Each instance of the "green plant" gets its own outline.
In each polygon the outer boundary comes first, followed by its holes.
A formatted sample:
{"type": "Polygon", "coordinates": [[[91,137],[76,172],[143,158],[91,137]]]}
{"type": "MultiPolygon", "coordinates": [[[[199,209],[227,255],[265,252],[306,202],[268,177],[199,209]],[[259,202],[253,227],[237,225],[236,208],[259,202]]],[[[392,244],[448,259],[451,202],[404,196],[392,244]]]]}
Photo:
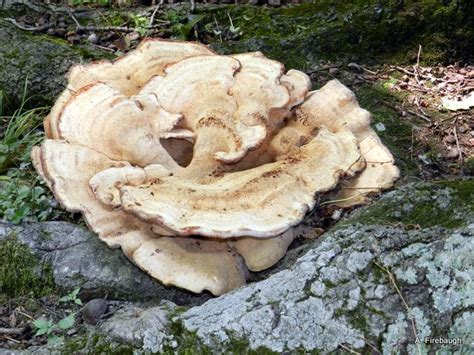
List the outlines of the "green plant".
{"type": "Polygon", "coordinates": [[[39,336],[46,335],[47,339],[48,345],[53,345],[64,342],[64,336],[60,334],[69,329],[73,327],[75,323],[75,313],[72,313],[60,320],[59,322],[55,323],[51,320],[49,320],[42,318],[37,319],[32,323],[36,329],[35,336],[39,336]]]}
{"type": "MultiPolygon", "coordinates": [[[[65,317],[61,319],[56,323],[49,319],[41,318],[34,320],[33,324],[36,329],[35,336],[41,336],[46,335],[47,339],[48,345],[52,345],[64,342],[64,332],[74,327],[76,319],[76,312],[69,310],[71,312],[65,317]]],[[[65,296],[59,298],[59,302],[72,302],[76,305],[82,305],[82,302],[78,296],[80,289],[81,288],[77,288],[65,296]]]]}
{"type": "Polygon", "coordinates": [[[149,19],[145,16],[132,14],[131,16],[130,14],[130,19],[136,31],[140,33],[141,36],[146,36],[148,33],[149,19]]]}
{"type": "Polygon", "coordinates": [[[207,16],[203,14],[199,15],[194,15],[193,18],[182,21],[186,18],[185,15],[175,10],[169,10],[166,15],[166,19],[171,23],[171,29],[173,33],[173,37],[180,40],[186,40],[190,38],[191,32],[198,23],[207,16]]]}
{"type": "Polygon", "coordinates": [[[43,107],[25,110],[25,106],[29,100],[26,99],[27,85],[27,78],[25,82],[21,104],[19,108],[14,112],[12,116],[0,116],[2,122],[8,122],[4,132],[0,136],[0,174],[4,173],[10,168],[22,162],[29,160],[29,156],[32,146],[40,142],[43,136],[42,132],[38,129],[48,109],[47,107],[43,107]]]}
{"type": "Polygon", "coordinates": [[[77,297],[79,293],[80,289],[81,288],[77,288],[67,295],[60,298],[59,301],[60,302],[64,302],[64,303],[68,302],[72,302],[78,305],[82,305],[83,304],[80,298],[77,297]]]}
{"type": "Polygon", "coordinates": [[[64,212],[56,209],[57,203],[47,188],[33,170],[30,162],[24,162],[17,168],[9,169],[6,175],[0,176],[0,216],[3,218],[16,224],[25,220],[44,221],[57,218],[64,212]]]}

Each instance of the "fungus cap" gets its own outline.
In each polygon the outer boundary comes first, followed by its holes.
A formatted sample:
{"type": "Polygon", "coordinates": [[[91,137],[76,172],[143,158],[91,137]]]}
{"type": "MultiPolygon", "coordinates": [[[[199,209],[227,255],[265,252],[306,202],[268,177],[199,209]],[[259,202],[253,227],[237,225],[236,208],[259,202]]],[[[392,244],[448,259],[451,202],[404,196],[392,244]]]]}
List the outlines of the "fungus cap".
{"type": "Polygon", "coordinates": [[[63,207],[70,211],[83,213],[87,224],[110,247],[120,247],[127,257],[143,270],[166,285],[173,285],[195,292],[208,291],[217,296],[245,284],[250,271],[261,271],[274,265],[285,253],[295,236],[294,228],[316,204],[322,194],[329,195],[340,186],[338,198],[344,200],[344,207],[365,202],[367,192],[377,192],[392,185],[398,174],[391,154],[370,127],[370,114],[359,107],[353,93],[337,81],[332,81],[319,90],[311,92],[308,75],[296,70],[285,71],[284,66],[258,52],[221,56],[198,44],[147,39],[136,50],[113,62],[103,61],[72,67],[67,88],[58,99],[44,124],[48,139],[40,146],[32,149],[32,163],[63,207]]]}

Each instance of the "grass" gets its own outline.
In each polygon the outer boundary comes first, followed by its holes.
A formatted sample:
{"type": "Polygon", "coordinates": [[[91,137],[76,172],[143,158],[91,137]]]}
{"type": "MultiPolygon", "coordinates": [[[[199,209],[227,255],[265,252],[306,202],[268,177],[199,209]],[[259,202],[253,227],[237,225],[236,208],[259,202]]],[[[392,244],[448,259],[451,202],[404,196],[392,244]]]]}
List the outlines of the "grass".
{"type": "MultiPolygon", "coordinates": [[[[24,109],[29,100],[26,97],[28,79],[26,78],[20,107],[10,116],[1,116],[1,121],[6,124],[4,131],[0,135],[0,174],[6,173],[8,169],[19,165],[23,162],[29,160],[29,155],[32,147],[40,142],[43,138],[42,132],[39,128],[45,115],[49,109],[48,107],[42,107],[26,110],[24,109]]],[[[2,106],[0,101],[0,110],[2,106]]],[[[0,111],[0,115],[3,113],[0,111]]]]}
{"type": "Polygon", "coordinates": [[[41,126],[44,117],[49,109],[48,107],[43,107],[25,110],[28,100],[26,96],[28,79],[24,86],[23,95],[20,107],[10,116],[1,116],[2,128],[0,135],[0,218],[16,223],[24,221],[43,221],[55,219],[63,212],[56,209],[57,204],[43,181],[38,176],[31,165],[30,156],[32,147],[40,143],[43,139],[43,133],[41,126]]]}

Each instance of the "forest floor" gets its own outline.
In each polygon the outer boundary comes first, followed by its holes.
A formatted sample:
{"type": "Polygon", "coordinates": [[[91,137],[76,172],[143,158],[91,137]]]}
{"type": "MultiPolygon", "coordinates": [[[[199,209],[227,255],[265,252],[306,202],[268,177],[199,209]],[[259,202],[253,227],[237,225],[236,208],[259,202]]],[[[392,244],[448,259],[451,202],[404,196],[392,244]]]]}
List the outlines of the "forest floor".
{"type": "MultiPolygon", "coordinates": [[[[23,31],[39,36],[48,36],[77,48],[93,48],[109,59],[122,55],[135,48],[145,36],[199,41],[208,44],[221,53],[260,50],[270,57],[282,61],[287,67],[303,70],[310,76],[315,90],[331,79],[337,78],[355,92],[361,106],[372,112],[374,128],[395,155],[403,177],[415,177],[422,180],[443,179],[470,179],[474,173],[474,65],[466,40],[472,37],[472,30],[467,27],[469,17],[453,5],[433,8],[435,1],[425,1],[403,9],[377,8],[376,2],[365,5],[335,5],[330,1],[323,1],[318,5],[301,5],[278,8],[243,6],[198,6],[196,13],[190,13],[187,6],[161,6],[150,8],[107,9],[87,8],[57,8],[53,11],[45,7],[36,10],[14,9],[3,14],[3,20],[23,31]],[[370,25],[365,22],[369,12],[370,25]]],[[[25,251],[4,243],[0,248],[0,257],[15,259],[19,266],[19,275],[30,275],[25,280],[12,283],[12,291],[0,297],[0,347],[23,348],[61,339],[83,331],[83,321],[77,315],[82,303],[78,295],[46,287],[50,276],[38,278],[34,274],[25,251]],[[16,286],[28,284],[39,281],[38,289],[26,290],[16,286]]],[[[17,223],[30,220],[78,220],[77,216],[63,213],[32,171],[27,152],[42,136],[41,125],[18,130],[18,135],[6,136],[13,115],[3,115],[0,131],[0,162],[3,184],[0,190],[0,217],[17,223]],[[13,137],[22,140],[20,146],[9,140],[13,137]],[[27,186],[29,190],[22,193],[19,186],[27,186]],[[16,147],[16,156],[11,157],[12,147],[16,147]],[[25,139],[25,132],[32,133],[25,139]]],[[[24,111],[38,121],[46,111],[24,111]]],[[[9,107],[10,113],[20,107],[9,107]]]]}

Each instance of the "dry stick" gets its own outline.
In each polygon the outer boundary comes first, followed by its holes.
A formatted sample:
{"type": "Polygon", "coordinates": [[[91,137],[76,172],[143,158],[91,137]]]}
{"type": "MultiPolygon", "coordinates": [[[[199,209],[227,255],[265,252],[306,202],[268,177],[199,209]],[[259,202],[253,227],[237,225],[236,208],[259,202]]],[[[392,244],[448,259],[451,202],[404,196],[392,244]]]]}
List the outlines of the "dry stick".
{"type": "Polygon", "coordinates": [[[82,26],[74,15],[70,8],[67,8],[69,16],[70,16],[75,23],[76,24],[76,28],[77,30],[90,31],[99,31],[101,32],[106,31],[127,32],[131,32],[136,31],[134,30],[136,29],[127,27],[119,26],[99,26],[101,27],[95,26],[82,26]]]}
{"type": "Polygon", "coordinates": [[[406,110],[406,112],[410,114],[418,117],[430,123],[431,123],[431,120],[427,117],[423,115],[410,110],[406,110]]]}
{"type": "Polygon", "coordinates": [[[153,22],[154,24],[156,14],[163,4],[164,2],[164,0],[160,0],[160,2],[156,7],[153,12],[150,18],[149,25],[150,27],[153,26],[153,22]]]}
{"type": "MultiPolygon", "coordinates": [[[[404,306],[407,312],[407,314],[412,318],[410,318],[412,326],[412,328],[415,338],[418,339],[418,333],[414,317],[411,314],[411,309],[404,298],[402,293],[397,284],[394,276],[390,270],[386,267],[383,266],[375,261],[374,260],[374,264],[387,273],[388,276],[390,281],[396,290],[398,294],[401,299],[404,306]]],[[[421,355],[421,351],[419,343],[417,343],[417,349],[419,354],[421,355]]]]}
{"type": "Polygon", "coordinates": [[[92,46],[97,48],[100,49],[111,52],[115,52],[115,50],[107,47],[95,44],[92,44],[92,46]]]}
{"type": "Polygon", "coordinates": [[[419,47],[417,57],[417,62],[416,64],[413,68],[415,73],[415,78],[418,84],[420,84],[419,77],[419,68],[420,58],[422,47],[420,44],[419,47]]]}
{"type": "Polygon", "coordinates": [[[26,331],[26,327],[22,327],[24,328],[0,328],[0,335],[8,335],[17,336],[21,335],[26,331]]]}
{"type": "Polygon", "coordinates": [[[310,75],[314,73],[322,71],[331,69],[332,68],[338,68],[342,65],[329,65],[310,71],[311,72],[307,72],[304,74],[310,75]]]}
{"type": "Polygon", "coordinates": [[[21,342],[17,340],[6,335],[0,335],[0,338],[3,338],[16,343],[18,344],[21,343],[21,342]]]}
{"type": "Polygon", "coordinates": [[[362,67],[363,71],[364,71],[370,74],[377,76],[379,72],[377,69],[377,72],[375,72],[364,67],[362,67]]]}
{"type": "Polygon", "coordinates": [[[462,156],[463,154],[461,150],[457,134],[457,128],[455,125],[453,132],[454,130],[454,135],[458,152],[458,159],[460,162],[461,163],[463,162],[463,158],[462,156]]]}
{"type": "Polygon", "coordinates": [[[418,97],[415,98],[415,103],[418,109],[425,117],[429,118],[430,116],[422,109],[418,99],[418,97]]]}
{"type": "Polygon", "coordinates": [[[11,18],[5,18],[4,21],[9,22],[16,26],[18,28],[26,31],[35,32],[41,32],[46,30],[52,27],[52,25],[50,24],[45,25],[37,27],[27,26],[20,25],[15,19],[11,18]]]}
{"type": "MultiPolygon", "coordinates": [[[[396,66],[390,66],[391,69],[400,71],[401,72],[411,76],[416,76],[416,73],[410,71],[402,67],[396,66]]],[[[443,79],[429,76],[421,74],[418,74],[421,78],[429,80],[433,79],[437,81],[443,81],[443,79]]]]}
{"type": "Polygon", "coordinates": [[[381,352],[371,343],[370,342],[368,339],[362,336],[361,338],[363,339],[368,346],[378,354],[381,354],[381,352]]]}
{"type": "Polygon", "coordinates": [[[358,354],[360,355],[362,354],[349,347],[342,344],[339,344],[340,347],[349,352],[354,354],[358,354]]]}

